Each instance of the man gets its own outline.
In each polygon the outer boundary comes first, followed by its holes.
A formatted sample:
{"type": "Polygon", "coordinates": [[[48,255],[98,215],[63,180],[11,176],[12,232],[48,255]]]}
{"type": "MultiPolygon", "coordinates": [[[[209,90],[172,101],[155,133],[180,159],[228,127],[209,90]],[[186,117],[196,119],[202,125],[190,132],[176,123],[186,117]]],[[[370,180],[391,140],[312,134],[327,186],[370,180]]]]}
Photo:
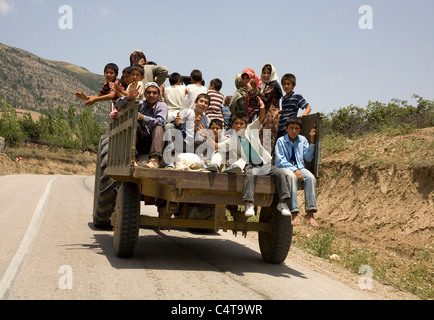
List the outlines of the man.
{"type": "MultiPolygon", "coordinates": [[[[160,89],[157,83],[153,82],[150,82],[145,85],[145,100],[141,100],[139,103],[138,122],[137,127],[137,137],[136,148],[138,155],[138,165],[139,165],[145,168],[159,168],[159,164],[162,158],[165,143],[163,138],[164,134],[164,128],[167,122],[168,113],[168,109],[167,105],[159,100],[160,96],[160,89]],[[150,160],[146,163],[141,160],[145,154],[149,155],[150,160]]],[[[139,92],[137,85],[133,85],[127,96],[119,99],[116,103],[116,109],[122,109],[132,100],[138,96],[139,92]]]]}

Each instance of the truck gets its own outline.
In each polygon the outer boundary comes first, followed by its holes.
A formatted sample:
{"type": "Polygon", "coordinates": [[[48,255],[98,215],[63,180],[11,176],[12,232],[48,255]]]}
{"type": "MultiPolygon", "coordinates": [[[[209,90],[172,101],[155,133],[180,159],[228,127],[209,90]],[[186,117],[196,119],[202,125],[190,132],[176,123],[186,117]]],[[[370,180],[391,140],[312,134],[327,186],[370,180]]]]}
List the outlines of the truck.
{"type": "MultiPolygon", "coordinates": [[[[120,111],[116,120],[110,124],[108,135],[102,136],[99,143],[95,177],[94,192],[93,221],[95,228],[114,229],[114,251],[117,256],[123,258],[133,257],[138,240],[140,228],[163,230],[187,229],[192,230],[212,230],[216,232],[225,232],[232,231],[235,236],[240,232],[245,236],[250,232],[258,232],[258,241],[262,258],[266,263],[281,264],[286,258],[291,246],[293,231],[291,217],[281,215],[277,208],[278,201],[275,184],[271,176],[257,176],[255,188],[255,206],[260,208],[259,219],[246,218],[242,209],[242,194],[245,175],[221,173],[142,168],[136,164],[136,134],[138,111],[138,103],[133,100],[124,109],[120,111]],[[157,206],[158,216],[141,214],[142,201],[145,206],[157,206]]],[[[317,132],[316,148],[314,160],[306,165],[318,180],[320,157],[323,115],[318,113],[303,117],[302,135],[309,136],[310,128],[315,128],[317,132]]]]}

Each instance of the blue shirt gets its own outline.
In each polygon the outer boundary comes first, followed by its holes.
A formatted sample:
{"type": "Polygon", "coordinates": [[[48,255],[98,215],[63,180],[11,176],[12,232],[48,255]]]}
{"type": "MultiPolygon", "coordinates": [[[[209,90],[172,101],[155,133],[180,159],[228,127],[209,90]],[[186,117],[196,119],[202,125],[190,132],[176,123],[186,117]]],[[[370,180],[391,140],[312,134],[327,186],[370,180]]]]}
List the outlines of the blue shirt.
{"type": "Polygon", "coordinates": [[[283,97],[282,100],[281,113],[279,121],[279,127],[278,131],[284,131],[286,126],[286,120],[291,117],[297,117],[299,109],[303,109],[304,110],[309,105],[307,101],[304,99],[302,95],[293,93],[290,97],[287,98],[283,97]]]}
{"type": "Polygon", "coordinates": [[[288,168],[293,171],[305,168],[304,160],[311,162],[314,158],[315,144],[310,144],[304,136],[298,135],[294,142],[290,141],[288,133],[284,136],[280,137],[277,141],[275,149],[275,163],[276,167],[281,168],[288,168]],[[295,161],[290,159],[295,155],[295,161]]]}

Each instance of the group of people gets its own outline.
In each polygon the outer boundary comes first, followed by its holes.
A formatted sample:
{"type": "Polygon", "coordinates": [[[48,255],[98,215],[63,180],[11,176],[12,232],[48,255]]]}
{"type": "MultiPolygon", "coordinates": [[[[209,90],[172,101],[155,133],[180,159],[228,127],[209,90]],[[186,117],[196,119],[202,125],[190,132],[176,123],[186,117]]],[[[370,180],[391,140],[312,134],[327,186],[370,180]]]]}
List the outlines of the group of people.
{"type": "Polygon", "coordinates": [[[229,173],[245,174],[243,196],[246,217],[255,215],[254,205],[255,175],[269,175],[274,177],[280,202],[277,208],[284,216],[292,216],[292,224],[300,224],[299,215],[300,210],[297,199],[298,182],[302,182],[304,187],[306,218],[312,226],[318,227],[313,214],[317,211],[315,190],[317,181],[314,176],[306,167],[304,161],[312,161],[315,153],[316,131],[311,129],[309,140],[300,134],[302,123],[301,118],[311,113],[311,108],[302,95],[295,93],[296,79],[293,74],[285,74],[279,82],[275,69],[271,64],[264,65],[259,78],[253,69],[247,68],[235,77],[236,92],[227,98],[221,93],[222,81],[217,78],[211,80],[208,87],[205,87],[201,71],[193,70],[187,83],[179,73],[168,74],[168,68],[148,62],[142,51],[137,50],[130,54],[130,66],[123,70],[121,79],[117,80],[119,69],[115,64],[107,64],[104,71],[106,81],[100,93],[96,96],[87,96],[84,92],[76,93],[77,98],[84,99],[87,106],[99,101],[112,101],[111,121],[115,120],[118,112],[126,106],[129,101],[136,100],[139,104],[136,147],[138,164],[145,168],[161,168],[174,169],[173,152],[169,152],[170,157],[163,157],[167,145],[174,141],[165,139],[165,132],[175,132],[181,137],[183,152],[194,153],[202,146],[206,145],[207,164],[203,167],[208,171],[229,173]],[[164,83],[168,76],[170,85],[166,88],[164,83]],[[305,110],[298,118],[298,109],[305,110]],[[147,161],[142,161],[142,155],[146,155],[147,161]]]}

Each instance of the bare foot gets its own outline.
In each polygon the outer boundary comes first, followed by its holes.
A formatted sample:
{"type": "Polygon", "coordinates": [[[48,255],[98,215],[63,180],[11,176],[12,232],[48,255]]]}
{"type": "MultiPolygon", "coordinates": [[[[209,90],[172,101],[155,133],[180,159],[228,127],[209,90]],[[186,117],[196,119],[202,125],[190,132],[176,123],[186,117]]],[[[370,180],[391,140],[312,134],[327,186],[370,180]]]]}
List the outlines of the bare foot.
{"type": "Polygon", "coordinates": [[[142,166],[145,168],[158,169],[159,167],[159,163],[158,159],[157,159],[153,157],[149,160],[150,161],[142,166]]]}
{"type": "Polygon", "coordinates": [[[315,219],[314,218],[313,212],[308,212],[305,217],[308,220],[312,227],[317,228],[318,226],[318,225],[315,219]]]}
{"type": "Polygon", "coordinates": [[[295,225],[299,225],[300,223],[299,216],[298,218],[298,213],[296,212],[294,213],[292,213],[292,224],[295,225]]]}

